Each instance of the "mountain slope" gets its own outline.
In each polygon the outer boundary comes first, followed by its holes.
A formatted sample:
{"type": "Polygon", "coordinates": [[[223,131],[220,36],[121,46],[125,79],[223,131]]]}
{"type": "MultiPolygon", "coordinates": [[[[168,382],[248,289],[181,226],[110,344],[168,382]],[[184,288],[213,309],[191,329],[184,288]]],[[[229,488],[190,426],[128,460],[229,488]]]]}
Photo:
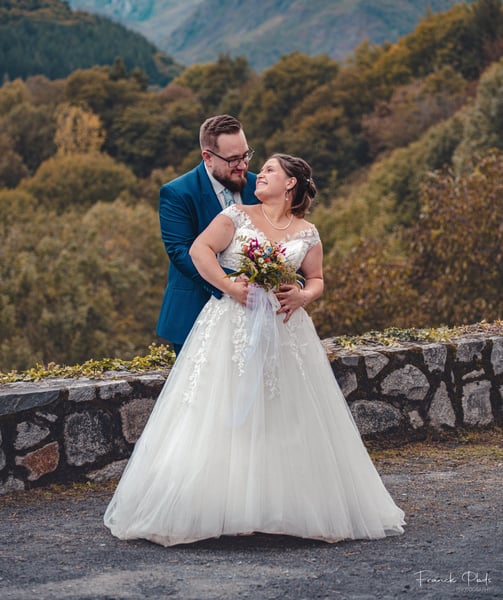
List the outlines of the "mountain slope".
{"type": "Polygon", "coordinates": [[[159,47],[161,42],[183,23],[203,0],[134,0],[134,3],[130,0],[69,0],[69,4],[72,8],[102,15],[119,22],[129,28],[139,32],[159,47]]]}
{"type": "Polygon", "coordinates": [[[245,56],[252,66],[260,70],[272,65],[284,54],[297,50],[307,54],[327,54],[342,61],[365,38],[373,44],[381,44],[386,41],[395,42],[400,36],[411,32],[427,11],[436,12],[447,10],[459,0],[349,0],[258,0],[160,0],[69,0],[72,6],[107,15],[142,33],[163,50],[185,64],[214,61],[220,53],[245,56]]]}
{"type": "Polygon", "coordinates": [[[276,62],[282,55],[298,50],[307,54],[326,54],[336,59],[342,60],[360,43],[367,38],[372,44],[381,44],[386,41],[392,42],[412,30],[429,9],[433,12],[445,10],[456,4],[456,0],[376,0],[371,3],[361,0],[347,1],[313,0],[306,2],[299,0],[260,0],[254,3],[243,0],[207,0],[196,8],[195,13],[171,35],[160,41],[160,47],[166,48],[183,63],[187,64],[215,59],[219,53],[229,52],[232,56],[245,55],[253,66],[262,69],[276,62]],[[225,18],[222,18],[222,7],[225,7],[225,18]]]}

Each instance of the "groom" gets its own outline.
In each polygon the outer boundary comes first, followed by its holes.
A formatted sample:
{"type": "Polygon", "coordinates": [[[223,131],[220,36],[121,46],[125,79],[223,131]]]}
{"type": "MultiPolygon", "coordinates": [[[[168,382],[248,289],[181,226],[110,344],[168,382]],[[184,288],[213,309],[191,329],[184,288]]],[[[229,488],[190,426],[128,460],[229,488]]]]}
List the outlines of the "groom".
{"type": "Polygon", "coordinates": [[[254,152],[248,145],[241,123],[234,117],[227,115],[219,115],[207,119],[200,127],[200,144],[203,160],[197,167],[161,187],[159,208],[161,235],[170,260],[167,284],[156,330],[157,334],[171,342],[176,354],[178,354],[197,316],[212,294],[220,298],[222,293],[202,279],[195,268],[189,255],[189,249],[195,239],[221,210],[232,203],[255,204],[259,201],[254,195],[256,175],[248,173],[248,164],[254,152]]]}

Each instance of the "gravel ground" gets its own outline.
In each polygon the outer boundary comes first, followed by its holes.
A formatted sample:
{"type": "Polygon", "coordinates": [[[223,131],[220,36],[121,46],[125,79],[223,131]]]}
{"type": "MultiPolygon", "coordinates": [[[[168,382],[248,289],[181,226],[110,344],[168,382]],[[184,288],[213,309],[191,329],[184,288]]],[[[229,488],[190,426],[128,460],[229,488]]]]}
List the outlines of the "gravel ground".
{"type": "Polygon", "coordinates": [[[212,540],[167,549],[145,541],[122,542],[112,537],[102,523],[102,515],[112,494],[112,485],[75,485],[0,496],[0,598],[4,600],[101,599],[212,599],[293,600],[321,598],[362,600],[408,598],[432,599],[503,598],[503,436],[501,432],[486,439],[452,443],[420,443],[393,450],[371,452],[375,462],[396,502],[406,511],[407,523],[405,535],[374,541],[346,541],[334,545],[282,536],[260,535],[212,540]]]}

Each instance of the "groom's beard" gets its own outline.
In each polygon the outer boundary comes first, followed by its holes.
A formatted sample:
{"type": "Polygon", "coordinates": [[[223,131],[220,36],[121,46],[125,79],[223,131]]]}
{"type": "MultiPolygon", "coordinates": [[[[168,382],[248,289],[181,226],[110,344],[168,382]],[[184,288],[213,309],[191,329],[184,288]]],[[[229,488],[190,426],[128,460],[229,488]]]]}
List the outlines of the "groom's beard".
{"type": "Polygon", "coordinates": [[[246,175],[248,170],[232,171],[230,176],[222,173],[217,169],[215,169],[212,174],[214,178],[232,192],[241,193],[246,185],[247,181],[246,175]]]}

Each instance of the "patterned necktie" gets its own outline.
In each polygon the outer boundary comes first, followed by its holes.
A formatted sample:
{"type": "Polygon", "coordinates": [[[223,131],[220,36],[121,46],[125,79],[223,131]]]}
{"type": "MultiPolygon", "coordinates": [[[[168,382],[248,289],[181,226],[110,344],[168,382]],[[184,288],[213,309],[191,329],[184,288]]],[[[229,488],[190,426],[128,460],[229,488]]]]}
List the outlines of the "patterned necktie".
{"type": "Polygon", "coordinates": [[[225,188],[223,190],[223,194],[225,205],[225,207],[229,207],[230,205],[235,204],[235,201],[233,193],[229,190],[225,188]]]}

